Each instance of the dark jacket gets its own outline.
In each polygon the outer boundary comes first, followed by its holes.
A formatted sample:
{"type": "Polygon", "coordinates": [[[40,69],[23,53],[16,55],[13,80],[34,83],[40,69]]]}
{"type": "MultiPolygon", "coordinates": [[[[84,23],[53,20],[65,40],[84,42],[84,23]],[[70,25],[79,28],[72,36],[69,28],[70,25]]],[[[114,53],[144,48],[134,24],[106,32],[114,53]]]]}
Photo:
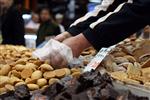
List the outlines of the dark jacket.
{"type": "Polygon", "coordinates": [[[2,44],[6,44],[21,45],[25,45],[24,34],[25,33],[24,28],[24,22],[21,14],[17,9],[17,8],[13,6],[9,8],[6,14],[2,15],[2,28],[1,26],[2,32],[2,37],[3,39],[2,44]]]}
{"type": "Polygon", "coordinates": [[[82,33],[83,33],[86,38],[97,50],[101,49],[101,47],[107,47],[115,44],[119,42],[128,37],[145,26],[150,24],[150,0],[102,0],[102,4],[97,6],[95,10],[85,15],[84,17],[80,18],[74,22],[68,30],[72,35],[76,35],[82,33]]]}
{"type": "Polygon", "coordinates": [[[50,22],[52,21],[49,21],[45,22],[41,24],[37,33],[37,37],[36,44],[37,46],[41,44],[41,43],[45,41],[45,37],[50,36],[55,36],[59,34],[60,34],[60,30],[58,25],[54,23],[50,22]]]}

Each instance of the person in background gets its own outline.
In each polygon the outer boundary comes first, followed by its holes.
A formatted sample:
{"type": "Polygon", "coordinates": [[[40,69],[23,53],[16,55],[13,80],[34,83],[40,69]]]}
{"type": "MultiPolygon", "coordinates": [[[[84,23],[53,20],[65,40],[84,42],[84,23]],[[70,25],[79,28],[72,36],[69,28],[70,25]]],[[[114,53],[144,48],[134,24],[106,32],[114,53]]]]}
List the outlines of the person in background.
{"type": "Polygon", "coordinates": [[[65,30],[64,26],[62,25],[63,19],[64,16],[61,14],[59,13],[55,15],[56,22],[58,23],[60,30],[60,31],[62,34],[65,30]]]}
{"type": "Polygon", "coordinates": [[[30,21],[26,24],[25,28],[29,29],[33,29],[38,30],[40,25],[39,21],[39,17],[38,13],[32,12],[32,17],[30,21]]]}
{"type": "Polygon", "coordinates": [[[40,19],[41,23],[39,29],[37,33],[37,38],[36,43],[37,47],[39,45],[46,40],[59,34],[60,34],[60,31],[58,26],[54,20],[51,13],[50,14],[50,10],[47,8],[42,8],[40,12],[40,19]]]}
{"type": "Polygon", "coordinates": [[[6,44],[21,45],[25,45],[24,32],[25,34],[24,27],[24,22],[21,14],[18,10],[16,6],[14,5],[14,1],[12,0],[0,0],[1,14],[1,18],[2,24],[1,28],[3,41],[2,40],[2,44],[6,44]]]}

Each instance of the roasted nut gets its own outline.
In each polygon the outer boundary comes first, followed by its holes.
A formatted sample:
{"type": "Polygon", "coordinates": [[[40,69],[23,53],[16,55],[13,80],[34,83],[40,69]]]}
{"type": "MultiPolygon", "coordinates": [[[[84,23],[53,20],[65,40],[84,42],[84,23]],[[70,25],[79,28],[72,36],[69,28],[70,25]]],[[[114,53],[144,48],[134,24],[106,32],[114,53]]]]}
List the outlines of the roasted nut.
{"type": "Polygon", "coordinates": [[[43,90],[49,86],[50,85],[46,85],[42,87],[41,90],[43,90]]]}
{"type": "Polygon", "coordinates": [[[21,73],[15,70],[13,70],[12,69],[11,74],[19,78],[21,78],[21,73]]]}
{"type": "Polygon", "coordinates": [[[39,88],[39,86],[35,84],[27,84],[28,88],[32,91],[34,90],[38,90],[39,88]]]}
{"type": "Polygon", "coordinates": [[[9,82],[9,84],[13,85],[18,82],[21,82],[22,80],[14,76],[11,76],[9,82]]]}
{"type": "Polygon", "coordinates": [[[55,78],[51,78],[49,81],[49,85],[51,85],[55,83],[61,81],[59,79],[55,78]]]}
{"type": "Polygon", "coordinates": [[[5,60],[6,63],[10,65],[10,64],[14,62],[14,60],[10,59],[5,60]]]}
{"type": "Polygon", "coordinates": [[[37,85],[39,85],[39,87],[42,87],[46,85],[47,84],[47,80],[43,78],[37,80],[37,85]]]}
{"type": "MultiPolygon", "coordinates": [[[[42,66],[41,65],[43,62],[37,59],[38,60],[32,61],[32,62],[34,64],[38,66],[42,66]]],[[[30,62],[31,62],[31,61],[28,61],[30,62]]]]}
{"type": "Polygon", "coordinates": [[[3,88],[0,88],[0,94],[2,94],[8,91],[7,90],[5,87],[1,87],[3,88]]]}
{"type": "Polygon", "coordinates": [[[82,70],[79,68],[72,68],[71,71],[72,73],[76,72],[80,72],[82,70]]]}
{"type": "Polygon", "coordinates": [[[18,64],[25,65],[27,61],[27,59],[23,58],[18,60],[17,59],[16,64],[18,64]]]}
{"type": "Polygon", "coordinates": [[[48,71],[50,72],[45,72],[43,75],[45,79],[47,79],[54,78],[56,75],[57,74],[53,71],[48,71]]]}
{"type": "Polygon", "coordinates": [[[9,83],[10,79],[9,77],[5,76],[0,76],[0,87],[1,87],[6,84],[9,83]]]}
{"type": "Polygon", "coordinates": [[[74,77],[78,77],[77,78],[82,74],[79,72],[76,72],[72,73],[73,78],[74,77]]]}
{"type": "Polygon", "coordinates": [[[38,66],[32,63],[27,63],[25,68],[27,69],[31,69],[35,71],[36,69],[37,67],[38,69],[38,66]]]}
{"type": "Polygon", "coordinates": [[[6,75],[10,72],[11,68],[9,65],[5,65],[1,68],[0,73],[0,75],[6,75]]]}
{"type": "Polygon", "coordinates": [[[19,82],[14,85],[17,86],[22,85],[27,83],[24,82],[19,82]]]}
{"type": "Polygon", "coordinates": [[[21,73],[21,77],[24,79],[31,77],[33,71],[31,70],[33,69],[24,69],[21,73]]]}
{"type": "Polygon", "coordinates": [[[64,69],[58,69],[53,71],[56,73],[56,77],[61,78],[65,76],[66,74],[64,69]]]}
{"type": "Polygon", "coordinates": [[[14,67],[12,68],[18,71],[22,71],[25,67],[25,65],[19,64],[18,64],[14,67]]]}
{"type": "Polygon", "coordinates": [[[70,75],[71,73],[70,69],[66,68],[62,68],[65,70],[66,76],[70,75]]]}
{"type": "Polygon", "coordinates": [[[32,84],[37,82],[37,79],[26,78],[25,81],[26,84],[32,84]]]}
{"type": "Polygon", "coordinates": [[[43,64],[38,68],[42,70],[40,71],[50,71],[54,70],[53,67],[48,64],[43,64]]]}
{"type": "Polygon", "coordinates": [[[12,91],[16,89],[13,88],[15,87],[9,84],[6,84],[5,87],[8,91],[12,91]]]}
{"type": "Polygon", "coordinates": [[[31,57],[32,55],[32,53],[30,52],[25,52],[24,55],[28,57],[31,57]]]}
{"type": "Polygon", "coordinates": [[[0,60],[0,64],[4,64],[5,65],[6,64],[5,60],[1,59],[0,60]]]}
{"type": "Polygon", "coordinates": [[[43,74],[41,71],[37,70],[33,72],[31,76],[31,79],[38,79],[42,78],[42,74],[43,74]]]}
{"type": "Polygon", "coordinates": [[[0,63],[0,71],[4,65],[0,63]]]}

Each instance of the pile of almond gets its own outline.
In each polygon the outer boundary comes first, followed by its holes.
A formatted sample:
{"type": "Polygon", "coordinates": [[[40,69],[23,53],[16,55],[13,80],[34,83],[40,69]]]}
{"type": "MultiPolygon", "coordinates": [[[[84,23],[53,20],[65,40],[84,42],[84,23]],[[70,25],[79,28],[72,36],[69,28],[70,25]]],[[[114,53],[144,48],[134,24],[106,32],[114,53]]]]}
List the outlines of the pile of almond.
{"type": "Polygon", "coordinates": [[[22,46],[3,45],[0,45],[0,94],[5,92],[14,90],[14,87],[19,85],[26,84],[31,91],[39,89],[43,89],[49,85],[50,85],[56,82],[59,82],[61,78],[63,78],[66,76],[71,75],[74,77],[78,77],[81,73],[81,69],[79,68],[74,68],[70,69],[68,68],[54,69],[54,67],[53,67],[46,62],[43,62],[36,58],[33,58],[32,55],[32,50],[26,48],[22,46]]]}

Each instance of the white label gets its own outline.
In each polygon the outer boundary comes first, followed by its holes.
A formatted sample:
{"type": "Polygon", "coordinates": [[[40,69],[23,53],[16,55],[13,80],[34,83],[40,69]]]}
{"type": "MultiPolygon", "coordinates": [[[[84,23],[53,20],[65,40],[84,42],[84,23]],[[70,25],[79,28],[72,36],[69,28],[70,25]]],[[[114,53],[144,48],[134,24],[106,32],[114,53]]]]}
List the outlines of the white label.
{"type": "Polygon", "coordinates": [[[108,48],[102,48],[97,54],[85,68],[84,71],[85,72],[93,70],[91,69],[95,70],[103,60],[112,49],[115,48],[116,45],[115,45],[113,46],[112,46],[108,48]]]}

